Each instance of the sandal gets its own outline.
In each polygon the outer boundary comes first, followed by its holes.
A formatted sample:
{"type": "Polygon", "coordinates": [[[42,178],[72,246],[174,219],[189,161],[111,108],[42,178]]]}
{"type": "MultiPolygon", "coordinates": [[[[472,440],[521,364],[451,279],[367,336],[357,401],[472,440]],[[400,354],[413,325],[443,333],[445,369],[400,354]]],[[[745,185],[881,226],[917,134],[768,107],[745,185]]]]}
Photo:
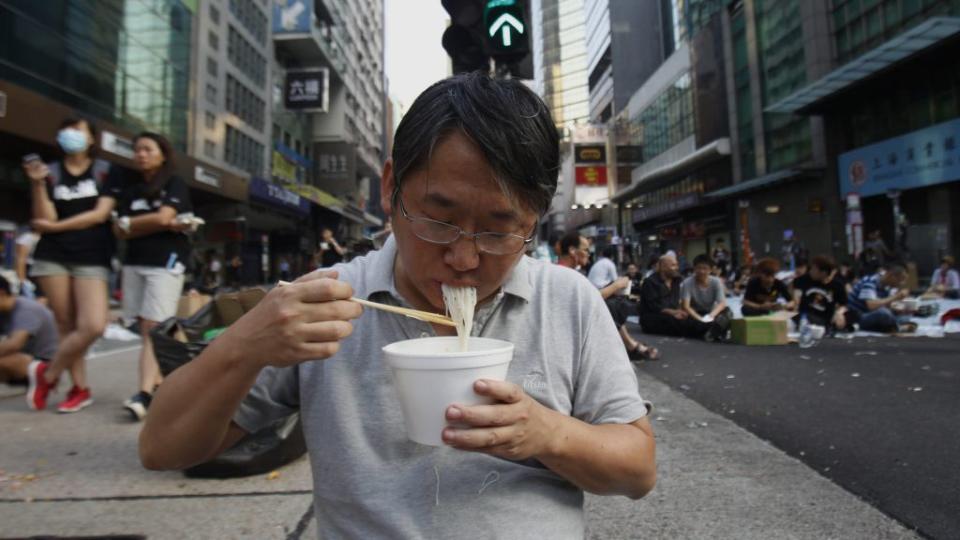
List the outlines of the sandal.
{"type": "Polygon", "coordinates": [[[652,361],[659,360],[659,352],[657,348],[650,346],[644,346],[639,344],[634,350],[628,350],[628,356],[631,361],[652,361]]]}

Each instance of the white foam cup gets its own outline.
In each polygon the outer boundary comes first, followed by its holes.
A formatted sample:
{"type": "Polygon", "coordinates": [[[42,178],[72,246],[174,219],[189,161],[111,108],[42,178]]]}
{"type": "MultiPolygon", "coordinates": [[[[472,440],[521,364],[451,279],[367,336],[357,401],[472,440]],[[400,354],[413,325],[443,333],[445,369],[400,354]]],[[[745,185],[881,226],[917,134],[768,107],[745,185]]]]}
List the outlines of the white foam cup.
{"type": "Polygon", "coordinates": [[[513,343],[491,338],[469,337],[468,352],[460,351],[459,338],[453,336],[423,338],[396,342],[383,347],[384,359],[393,372],[394,384],[399,398],[408,437],[413,441],[425,445],[442,446],[442,431],[448,424],[445,418],[446,409],[453,404],[472,405],[489,404],[493,401],[474,392],[473,385],[479,379],[505,380],[514,350],[513,343]]]}

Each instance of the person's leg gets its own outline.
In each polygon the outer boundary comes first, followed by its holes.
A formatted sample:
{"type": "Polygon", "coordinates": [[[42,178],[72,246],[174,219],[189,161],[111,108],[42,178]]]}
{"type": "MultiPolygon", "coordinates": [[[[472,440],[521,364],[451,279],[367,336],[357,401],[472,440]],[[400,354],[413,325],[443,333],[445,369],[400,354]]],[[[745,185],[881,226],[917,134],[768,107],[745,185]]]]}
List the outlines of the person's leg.
{"type": "MultiPolygon", "coordinates": [[[[52,311],[58,328],[60,343],[58,350],[63,346],[64,338],[74,331],[75,318],[73,297],[71,293],[71,279],[68,273],[58,275],[51,275],[39,276],[35,278],[48,299],[48,305],[52,311]]],[[[63,361],[57,362],[55,355],[55,360],[49,363],[43,374],[43,378],[48,384],[58,379],[60,374],[70,366],[63,361]]]]}
{"type": "Polygon", "coordinates": [[[883,307],[863,314],[860,318],[859,325],[861,330],[867,331],[887,333],[897,331],[897,318],[889,308],[883,307]]]}
{"type": "Polygon", "coordinates": [[[175,316],[183,284],[183,275],[175,275],[163,269],[150,269],[145,272],[146,277],[142,305],[139,313],[143,343],[140,359],[140,390],[149,394],[153,393],[154,388],[162,382],[162,376],[154,352],[150,335],[150,331],[166,319],[175,316]]]}
{"type": "Polygon", "coordinates": [[[17,352],[0,357],[0,383],[6,383],[12,381],[22,382],[28,378],[28,370],[29,364],[34,360],[31,356],[25,353],[17,352]]]}
{"type": "Polygon", "coordinates": [[[704,339],[713,326],[712,323],[706,323],[690,318],[677,321],[678,333],[685,337],[704,339]]]}
{"type": "Polygon", "coordinates": [[[676,323],[679,321],[670,315],[660,314],[646,314],[641,321],[641,327],[645,333],[667,336],[682,336],[681,328],[676,323]]]}
{"type": "Polygon", "coordinates": [[[89,348],[103,333],[106,327],[108,314],[108,289],[107,282],[98,278],[84,278],[74,278],[73,294],[76,311],[76,326],[74,331],[66,338],[62,340],[58,356],[63,356],[68,364],[73,381],[75,386],[84,389],[88,388],[86,377],[86,366],[85,357],[89,348]]]}

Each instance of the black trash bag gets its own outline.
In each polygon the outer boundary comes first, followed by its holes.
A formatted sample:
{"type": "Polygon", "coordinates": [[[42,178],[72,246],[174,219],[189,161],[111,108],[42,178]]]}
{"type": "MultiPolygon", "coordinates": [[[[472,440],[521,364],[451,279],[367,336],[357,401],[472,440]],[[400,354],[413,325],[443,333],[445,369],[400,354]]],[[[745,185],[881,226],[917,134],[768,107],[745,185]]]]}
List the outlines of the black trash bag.
{"type": "MultiPolygon", "coordinates": [[[[245,437],[232,447],[213,459],[185,470],[184,475],[194,478],[226,478],[250,476],[272,471],[293,461],[305,454],[306,450],[299,414],[294,413],[269,426],[245,437]]],[[[213,302],[209,302],[190,317],[183,319],[169,318],[151,330],[151,339],[161,372],[165,377],[200,354],[210,342],[203,341],[203,334],[209,330],[223,326],[213,302]],[[188,341],[183,342],[174,338],[178,329],[183,331],[188,341]]]]}
{"type": "Polygon", "coordinates": [[[209,342],[203,340],[203,335],[206,331],[223,326],[217,313],[213,302],[209,302],[188,318],[172,317],[164,321],[151,330],[151,338],[154,348],[154,352],[162,375],[166,377],[177,368],[191,360],[203,351],[209,342]],[[178,329],[182,330],[186,337],[187,341],[183,342],[175,338],[175,334],[178,329]]]}
{"type": "Polygon", "coordinates": [[[297,459],[306,453],[306,447],[298,412],[289,416],[258,432],[246,437],[214,459],[187,469],[183,472],[188,478],[214,478],[218,479],[250,476],[268,473],[297,459]]]}

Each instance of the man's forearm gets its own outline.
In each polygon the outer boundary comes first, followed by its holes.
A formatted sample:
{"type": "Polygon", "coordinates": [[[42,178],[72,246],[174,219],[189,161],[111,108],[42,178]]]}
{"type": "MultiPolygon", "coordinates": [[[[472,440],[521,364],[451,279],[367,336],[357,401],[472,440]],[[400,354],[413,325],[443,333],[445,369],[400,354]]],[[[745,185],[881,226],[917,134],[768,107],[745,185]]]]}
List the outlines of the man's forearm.
{"type": "Polygon", "coordinates": [[[256,380],[260,368],[245,359],[229,339],[217,339],[197,358],[178,369],[168,377],[157,391],[140,438],[140,458],[145,467],[152,469],[182,469],[211,458],[221,446],[235,411],[256,380]]]}
{"type": "Polygon", "coordinates": [[[642,497],[652,489],[656,481],[655,442],[649,423],[644,419],[632,424],[615,424],[591,425],[572,417],[563,416],[553,443],[545,454],[537,457],[545,466],[587,492],[604,495],[622,495],[637,499],[642,497]]]}

